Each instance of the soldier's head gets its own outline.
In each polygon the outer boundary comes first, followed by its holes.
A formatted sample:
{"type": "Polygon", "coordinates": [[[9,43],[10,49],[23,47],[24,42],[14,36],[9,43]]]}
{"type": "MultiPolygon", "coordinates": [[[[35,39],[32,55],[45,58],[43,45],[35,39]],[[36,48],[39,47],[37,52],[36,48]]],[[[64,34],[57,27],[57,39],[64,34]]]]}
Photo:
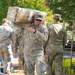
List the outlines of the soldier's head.
{"type": "Polygon", "coordinates": [[[43,18],[42,14],[39,12],[35,15],[34,20],[34,24],[37,25],[38,25],[42,22],[43,18]]]}
{"type": "Polygon", "coordinates": [[[59,14],[54,14],[53,19],[55,21],[60,21],[61,15],[59,14]]]}
{"type": "Polygon", "coordinates": [[[11,21],[10,21],[5,18],[2,20],[2,24],[11,24],[11,21]]]}

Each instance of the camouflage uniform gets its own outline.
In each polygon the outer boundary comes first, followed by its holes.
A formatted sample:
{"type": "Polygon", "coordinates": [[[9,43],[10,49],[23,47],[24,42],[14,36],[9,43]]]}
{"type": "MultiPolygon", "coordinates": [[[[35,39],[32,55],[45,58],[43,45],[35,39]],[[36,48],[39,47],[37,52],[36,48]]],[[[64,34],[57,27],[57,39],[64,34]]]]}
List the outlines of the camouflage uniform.
{"type": "Polygon", "coordinates": [[[64,28],[59,24],[57,23],[58,24],[55,23],[53,24],[49,26],[48,25],[49,32],[49,36],[47,41],[47,45],[45,49],[46,50],[45,61],[46,59],[47,69],[47,75],[52,75],[52,66],[54,60],[54,67],[55,75],[63,75],[61,74],[62,72],[62,60],[63,48],[64,44],[65,46],[66,38],[66,32],[64,28]]]}
{"type": "Polygon", "coordinates": [[[24,57],[25,61],[25,65],[27,73],[27,75],[34,75],[34,64],[36,68],[37,75],[44,75],[43,71],[44,63],[43,64],[44,60],[44,55],[43,57],[44,53],[43,50],[44,52],[43,45],[44,43],[47,39],[47,35],[48,37],[47,32],[47,28],[42,25],[39,25],[36,29],[34,24],[33,23],[32,25],[29,25],[37,31],[34,33],[29,33],[26,31],[24,31],[24,36],[25,38],[24,43],[25,41],[24,50],[24,55],[25,59],[24,57]]]}
{"type": "Polygon", "coordinates": [[[7,24],[5,25],[1,25],[0,28],[0,58],[4,59],[3,60],[4,70],[5,73],[7,70],[7,64],[10,60],[10,58],[12,54],[12,50],[11,46],[12,42],[12,37],[13,31],[7,24]]]}
{"type": "Polygon", "coordinates": [[[37,13],[37,15],[35,15],[34,19],[34,23],[30,24],[32,23],[23,23],[17,26],[20,26],[24,28],[24,32],[23,35],[24,33],[23,38],[23,46],[24,60],[25,63],[24,64],[25,68],[24,66],[25,70],[25,75],[34,75],[35,67],[36,69],[36,71],[37,75],[44,75],[44,70],[45,68],[44,63],[45,65],[44,60],[44,47],[43,49],[44,44],[46,41],[48,37],[48,32],[47,27],[42,25],[43,24],[40,24],[43,19],[43,15],[42,17],[41,13],[37,13]]]}
{"type": "Polygon", "coordinates": [[[23,34],[24,29],[22,28],[16,28],[15,26],[13,27],[14,33],[14,48],[15,54],[17,51],[20,59],[19,58],[20,63],[19,61],[20,67],[20,69],[23,65],[24,67],[24,59],[23,46],[24,45],[23,41],[23,37],[24,33],[23,34]],[[14,29],[15,27],[15,31],[14,29]]]}
{"type": "Polygon", "coordinates": [[[37,75],[44,75],[44,67],[43,69],[44,65],[44,62],[43,64],[44,60],[44,54],[43,50],[44,52],[43,45],[46,40],[47,40],[48,36],[48,32],[47,27],[44,26],[40,24],[39,26],[35,27],[35,25],[33,24],[22,24],[24,27],[24,34],[23,38],[24,36],[23,42],[24,40],[24,48],[23,49],[24,53],[23,51],[24,55],[25,67],[25,71],[27,75],[34,75],[35,68],[36,66],[36,69],[37,75]],[[35,33],[31,33],[26,30],[26,28],[29,28],[27,27],[31,27],[35,29],[37,31],[35,33]]]}

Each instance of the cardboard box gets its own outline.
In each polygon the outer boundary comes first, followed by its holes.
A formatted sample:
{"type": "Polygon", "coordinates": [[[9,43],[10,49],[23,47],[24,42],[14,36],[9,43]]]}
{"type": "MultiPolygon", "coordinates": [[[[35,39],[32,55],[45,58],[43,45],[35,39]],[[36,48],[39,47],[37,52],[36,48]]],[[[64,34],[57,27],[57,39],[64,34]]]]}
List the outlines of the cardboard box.
{"type": "Polygon", "coordinates": [[[25,23],[29,22],[33,22],[33,19],[34,15],[38,14],[36,13],[41,13],[42,17],[43,15],[43,21],[45,19],[46,15],[46,14],[47,13],[36,10],[34,10],[26,8],[12,7],[11,6],[8,8],[7,19],[10,20],[12,22],[19,22],[17,23],[21,22],[19,23],[25,22],[25,23]]]}
{"type": "Polygon", "coordinates": [[[32,22],[32,18],[34,15],[33,10],[29,9],[21,8],[18,10],[18,13],[16,17],[16,22],[32,22]]]}
{"type": "Polygon", "coordinates": [[[10,20],[11,22],[15,22],[17,14],[19,7],[10,7],[8,8],[7,19],[10,20]]]}

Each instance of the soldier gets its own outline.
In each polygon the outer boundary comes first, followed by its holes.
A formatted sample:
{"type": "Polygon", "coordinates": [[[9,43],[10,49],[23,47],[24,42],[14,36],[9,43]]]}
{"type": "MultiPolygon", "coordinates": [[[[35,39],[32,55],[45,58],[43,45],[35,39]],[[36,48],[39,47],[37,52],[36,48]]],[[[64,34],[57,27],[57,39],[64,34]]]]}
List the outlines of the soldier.
{"type": "Polygon", "coordinates": [[[0,59],[1,57],[3,61],[4,69],[3,70],[4,74],[8,74],[8,72],[7,67],[8,67],[7,63],[11,61],[10,60],[12,53],[12,47],[11,49],[12,39],[13,31],[11,27],[8,26],[9,22],[8,20],[4,19],[3,18],[2,25],[0,27],[0,59]]]}
{"type": "Polygon", "coordinates": [[[27,33],[25,32],[29,33],[25,35],[25,40],[26,44],[24,46],[24,55],[25,59],[24,57],[25,63],[25,65],[26,69],[25,69],[27,73],[27,75],[34,75],[34,71],[36,67],[36,71],[37,75],[44,75],[43,66],[44,68],[44,62],[43,64],[44,60],[44,52],[43,45],[45,41],[46,41],[48,36],[48,32],[46,26],[41,25],[41,24],[43,17],[39,12],[36,16],[35,14],[34,22],[29,26],[31,27],[24,28],[27,30],[23,33],[27,33]]]}
{"type": "Polygon", "coordinates": [[[62,58],[63,52],[63,48],[66,42],[66,32],[64,28],[63,29],[62,25],[59,24],[60,19],[60,15],[58,14],[54,14],[53,21],[55,22],[53,24],[48,26],[48,29],[49,33],[48,40],[47,41],[45,50],[46,52],[45,58],[47,66],[47,75],[53,75],[52,72],[53,69],[52,68],[53,60],[54,62],[54,66],[53,64],[54,68],[55,75],[62,75],[62,58]]]}
{"type": "Polygon", "coordinates": [[[44,50],[43,45],[46,40],[47,40],[48,36],[48,32],[47,27],[41,24],[42,22],[43,16],[39,13],[38,12],[36,16],[35,14],[34,21],[31,25],[31,23],[25,24],[24,22],[22,25],[24,28],[24,34],[23,38],[24,36],[23,42],[24,40],[24,48],[23,49],[24,57],[25,65],[24,63],[25,67],[25,75],[34,75],[35,67],[36,69],[36,71],[37,75],[44,75],[44,67],[43,69],[44,65],[44,62],[43,64],[44,60],[44,50]]]}

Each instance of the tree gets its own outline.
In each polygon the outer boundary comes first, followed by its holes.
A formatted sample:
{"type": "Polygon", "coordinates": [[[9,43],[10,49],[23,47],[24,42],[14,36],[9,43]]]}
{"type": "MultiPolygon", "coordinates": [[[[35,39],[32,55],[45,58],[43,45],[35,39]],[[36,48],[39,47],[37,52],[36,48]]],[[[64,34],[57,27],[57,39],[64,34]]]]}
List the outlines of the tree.
{"type": "Polygon", "coordinates": [[[2,19],[5,18],[6,18],[7,13],[9,5],[10,6],[16,6],[18,4],[17,0],[0,0],[0,25],[2,23],[2,19]]]}
{"type": "Polygon", "coordinates": [[[53,13],[57,13],[62,15],[62,19],[66,20],[70,20],[74,19],[75,21],[75,0],[46,0],[46,3],[50,9],[51,10],[53,10],[53,13]]]}
{"type": "Polygon", "coordinates": [[[0,0],[0,24],[2,21],[2,19],[6,17],[8,11],[8,7],[11,6],[16,6],[24,8],[36,9],[37,10],[43,11],[47,13],[47,18],[45,19],[49,22],[51,22],[51,18],[53,18],[49,16],[52,16],[52,11],[48,10],[50,9],[44,5],[45,0],[40,1],[42,0],[0,0]]]}

